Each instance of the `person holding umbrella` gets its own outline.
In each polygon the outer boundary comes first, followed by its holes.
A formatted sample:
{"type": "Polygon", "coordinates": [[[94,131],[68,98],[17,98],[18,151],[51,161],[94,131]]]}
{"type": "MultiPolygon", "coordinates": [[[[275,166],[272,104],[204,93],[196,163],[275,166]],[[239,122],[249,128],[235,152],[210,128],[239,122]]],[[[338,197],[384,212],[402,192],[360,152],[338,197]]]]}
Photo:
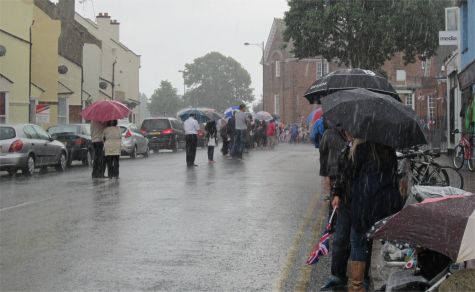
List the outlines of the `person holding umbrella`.
{"type": "Polygon", "coordinates": [[[333,198],[332,203],[333,207],[339,207],[341,201],[349,203],[351,215],[351,222],[350,241],[351,245],[350,260],[350,266],[351,274],[349,284],[349,291],[364,291],[363,282],[366,268],[370,261],[372,247],[365,235],[372,225],[379,220],[395,213],[402,208],[403,200],[400,194],[397,176],[397,162],[395,150],[389,146],[360,139],[354,139],[351,146],[345,154],[338,179],[332,189],[333,198]]]}
{"type": "Polygon", "coordinates": [[[104,151],[103,132],[106,126],[105,123],[98,121],[91,121],[90,129],[91,133],[91,139],[94,150],[94,158],[93,163],[92,178],[104,178],[105,166],[104,155],[104,151]]]}
{"type": "Polygon", "coordinates": [[[104,139],[104,148],[105,160],[107,165],[108,173],[108,178],[114,178],[119,179],[119,159],[121,151],[121,139],[122,137],[120,128],[117,125],[117,120],[113,120],[108,122],[108,126],[104,129],[103,133],[104,139]]]}
{"type": "Polygon", "coordinates": [[[200,127],[197,120],[194,118],[196,114],[191,113],[184,123],[185,136],[186,148],[186,162],[188,167],[197,166],[195,163],[195,159],[197,146],[197,134],[200,127]]]}
{"type": "Polygon", "coordinates": [[[91,121],[90,131],[91,129],[91,138],[94,150],[94,158],[92,176],[94,178],[104,178],[105,167],[104,156],[103,132],[106,126],[105,122],[124,118],[128,116],[131,110],[126,105],[114,100],[100,100],[93,103],[87,107],[81,112],[81,116],[85,119],[91,121]]]}

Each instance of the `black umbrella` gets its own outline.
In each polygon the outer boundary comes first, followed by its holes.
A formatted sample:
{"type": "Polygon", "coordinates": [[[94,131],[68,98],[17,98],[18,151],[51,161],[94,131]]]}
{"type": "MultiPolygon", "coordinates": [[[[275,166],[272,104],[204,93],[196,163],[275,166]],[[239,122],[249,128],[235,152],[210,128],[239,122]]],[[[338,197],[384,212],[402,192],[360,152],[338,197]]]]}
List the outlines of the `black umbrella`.
{"type": "Polygon", "coordinates": [[[413,110],[387,95],[377,93],[364,89],[360,88],[358,89],[338,91],[322,99],[323,115],[327,122],[340,126],[348,131],[356,138],[360,138],[371,141],[390,146],[398,149],[418,145],[427,144],[426,140],[416,114],[413,110]]]}
{"type": "Polygon", "coordinates": [[[339,69],[324,76],[313,83],[304,95],[310,103],[314,103],[321,104],[321,98],[325,96],[340,90],[354,89],[357,88],[364,88],[376,92],[390,95],[399,101],[401,101],[397,93],[385,77],[378,73],[369,70],[359,69],[339,69]]]}

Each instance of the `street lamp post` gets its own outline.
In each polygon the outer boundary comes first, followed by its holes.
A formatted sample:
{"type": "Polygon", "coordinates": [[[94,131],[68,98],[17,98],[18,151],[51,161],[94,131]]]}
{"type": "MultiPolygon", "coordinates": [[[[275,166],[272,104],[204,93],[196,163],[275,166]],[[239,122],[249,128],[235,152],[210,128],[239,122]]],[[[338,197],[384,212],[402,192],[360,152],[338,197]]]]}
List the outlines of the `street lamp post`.
{"type": "Polygon", "coordinates": [[[244,44],[245,46],[249,46],[251,45],[260,47],[262,51],[262,60],[261,58],[262,66],[262,109],[264,112],[264,58],[265,50],[264,41],[261,42],[263,43],[253,43],[245,42],[244,44]]]}

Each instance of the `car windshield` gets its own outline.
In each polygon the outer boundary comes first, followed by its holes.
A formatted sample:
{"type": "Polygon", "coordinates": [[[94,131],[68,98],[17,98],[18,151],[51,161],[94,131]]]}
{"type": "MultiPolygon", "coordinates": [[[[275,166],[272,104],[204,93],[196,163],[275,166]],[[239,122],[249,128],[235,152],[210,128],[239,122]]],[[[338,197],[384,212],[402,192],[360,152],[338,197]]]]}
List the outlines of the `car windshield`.
{"type": "Polygon", "coordinates": [[[142,124],[142,128],[148,131],[155,130],[161,130],[170,128],[170,124],[168,119],[152,119],[148,120],[144,120],[142,124]]]}
{"type": "Polygon", "coordinates": [[[125,133],[125,132],[127,129],[127,127],[123,126],[119,126],[121,131],[121,134],[125,133]]]}
{"type": "Polygon", "coordinates": [[[13,139],[16,135],[14,128],[10,127],[0,127],[0,140],[13,139]]]}
{"type": "Polygon", "coordinates": [[[76,133],[78,132],[78,128],[77,126],[69,125],[64,125],[60,126],[51,127],[48,129],[48,133],[52,135],[54,134],[63,133],[76,133]]]}

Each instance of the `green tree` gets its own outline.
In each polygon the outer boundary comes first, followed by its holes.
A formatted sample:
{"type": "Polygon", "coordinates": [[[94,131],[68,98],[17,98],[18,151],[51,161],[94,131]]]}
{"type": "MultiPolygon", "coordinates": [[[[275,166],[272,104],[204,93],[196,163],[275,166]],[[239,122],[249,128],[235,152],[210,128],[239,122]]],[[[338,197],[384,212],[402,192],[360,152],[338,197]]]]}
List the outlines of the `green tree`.
{"type": "Polygon", "coordinates": [[[443,29],[444,19],[444,9],[447,5],[447,1],[443,0],[288,0],[289,9],[285,14],[286,28],[284,34],[284,39],[293,43],[294,53],[298,58],[312,57],[321,55],[328,60],[334,60],[349,67],[378,70],[389,59],[397,52],[403,52],[406,64],[415,62],[417,56],[423,60],[434,55],[438,47],[438,31],[443,29]]]}
{"type": "Polygon", "coordinates": [[[204,56],[196,59],[190,64],[185,64],[185,69],[183,76],[188,89],[184,97],[185,103],[191,106],[201,106],[214,108],[221,111],[233,105],[239,104],[243,102],[250,102],[254,101],[253,90],[254,89],[250,88],[251,80],[249,73],[233,58],[224,56],[217,52],[210,52],[204,56]]]}
{"type": "Polygon", "coordinates": [[[176,88],[173,88],[172,84],[168,81],[162,80],[159,88],[155,90],[151,97],[151,102],[147,105],[151,115],[175,116],[178,110],[183,107],[183,101],[178,97],[176,88]]]}

